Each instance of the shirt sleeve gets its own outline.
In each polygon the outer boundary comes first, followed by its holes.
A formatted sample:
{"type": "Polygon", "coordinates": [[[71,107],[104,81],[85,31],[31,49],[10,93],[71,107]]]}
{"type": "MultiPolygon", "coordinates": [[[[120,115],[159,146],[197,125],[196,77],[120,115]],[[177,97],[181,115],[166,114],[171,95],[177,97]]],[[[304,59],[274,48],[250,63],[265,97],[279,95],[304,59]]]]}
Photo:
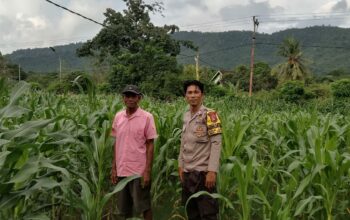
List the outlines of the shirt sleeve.
{"type": "Polygon", "coordinates": [[[218,115],[215,111],[209,111],[207,114],[207,121],[208,133],[210,141],[211,146],[210,149],[210,154],[208,166],[208,171],[218,172],[219,170],[220,156],[221,152],[222,140],[222,132],[221,123],[220,119],[218,115]]]}
{"type": "Polygon", "coordinates": [[[117,114],[114,118],[112,125],[111,136],[116,137],[117,135],[117,114]]]}
{"type": "Polygon", "coordinates": [[[208,171],[218,172],[219,168],[220,158],[222,142],[222,135],[220,134],[216,134],[210,137],[210,139],[211,145],[209,161],[208,167],[208,171]]]}
{"type": "Polygon", "coordinates": [[[150,116],[148,118],[145,130],[145,136],[147,140],[154,139],[156,139],[158,137],[155,124],[153,115],[151,113],[150,116]]]}
{"type": "Polygon", "coordinates": [[[184,143],[184,139],[185,123],[185,119],[184,121],[185,116],[184,114],[183,118],[184,116],[183,121],[183,126],[181,136],[181,140],[179,153],[178,160],[178,167],[183,168],[184,168],[183,153],[184,143]]]}

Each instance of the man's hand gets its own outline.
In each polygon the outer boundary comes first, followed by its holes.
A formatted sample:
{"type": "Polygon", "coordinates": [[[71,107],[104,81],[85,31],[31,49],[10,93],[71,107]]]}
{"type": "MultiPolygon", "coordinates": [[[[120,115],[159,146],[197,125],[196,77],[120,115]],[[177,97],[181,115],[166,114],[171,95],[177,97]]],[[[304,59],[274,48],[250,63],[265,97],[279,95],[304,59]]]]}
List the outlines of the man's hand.
{"type": "Polygon", "coordinates": [[[143,187],[148,187],[150,185],[151,179],[151,173],[148,171],[144,171],[143,176],[142,174],[143,178],[142,187],[145,188],[143,187]]]}
{"type": "Polygon", "coordinates": [[[215,186],[216,182],[216,172],[210,171],[209,171],[206,176],[205,186],[209,189],[213,188],[215,186]]]}
{"type": "Polygon", "coordinates": [[[114,166],[112,166],[111,177],[110,176],[112,184],[117,184],[118,183],[118,179],[116,167],[114,166]]]}
{"type": "Polygon", "coordinates": [[[179,177],[181,182],[183,183],[183,170],[180,166],[178,169],[178,171],[179,177]]]}

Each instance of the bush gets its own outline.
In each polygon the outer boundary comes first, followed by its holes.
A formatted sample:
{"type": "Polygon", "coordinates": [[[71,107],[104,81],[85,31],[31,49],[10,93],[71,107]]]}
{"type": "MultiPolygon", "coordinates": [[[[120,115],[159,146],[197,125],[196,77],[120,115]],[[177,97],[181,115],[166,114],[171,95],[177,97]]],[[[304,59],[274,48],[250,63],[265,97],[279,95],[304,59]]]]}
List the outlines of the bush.
{"type": "Polygon", "coordinates": [[[331,95],[330,86],[327,84],[311,84],[307,89],[308,92],[312,93],[315,98],[329,98],[331,95]]]}
{"type": "Polygon", "coordinates": [[[42,87],[39,83],[35,82],[30,82],[31,90],[33,91],[37,91],[42,90],[42,87]]]}
{"type": "Polygon", "coordinates": [[[233,97],[235,96],[235,92],[231,90],[235,89],[231,86],[224,87],[224,86],[219,85],[215,85],[211,83],[204,83],[205,85],[205,93],[207,96],[218,97],[228,96],[233,97]]]}
{"type": "Polygon", "coordinates": [[[50,84],[49,85],[47,89],[49,92],[53,92],[58,94],[62,94],[67,92],[69,89],[69,84],[63,82],[55,81],[50,84]]]}
{"type": "Polygon", "coordinates": [[[350,79],[344,79],[331,83],[331,89],[334,97],[338,98],[345,97],[350,97],[350,79]]]}
{"type": "Polygon", "coordinates": [[[280,98],[284,99],[284,100],[293,102],[297,102],[303,99],[305,94],[305,91],[303,83],[299,81],[288,81],[286,82],[280,86],[279,90],[280,98]]]}
{"type": "Polygon", "coordinates": [[[101,83],[97,85],[97,88],[98,92],[106,94],[111,93],[112,93],[112,91],[111,87],[109,83],[101,83]]]}

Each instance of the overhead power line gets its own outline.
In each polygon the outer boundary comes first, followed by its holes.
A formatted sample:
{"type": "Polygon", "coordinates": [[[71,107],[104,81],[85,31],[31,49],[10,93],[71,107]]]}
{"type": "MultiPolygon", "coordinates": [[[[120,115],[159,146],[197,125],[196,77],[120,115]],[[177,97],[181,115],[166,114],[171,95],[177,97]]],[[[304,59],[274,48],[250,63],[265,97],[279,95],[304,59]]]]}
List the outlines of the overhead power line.
{"type": "Polygon", "coordinates": [[[104,24],[99,22],[95,20],[85,16],[79,13],[65,7],[58,4],[54,2],[49,0],[44,0],[50,3],[51,4],[55,5],[55,6],[65,10],[71,13],[81,17],[85,19],[95,23],[104,27],[109,28],[108,26],[104,25],[104,24]]]}
{"type": "Polygon", "coordinates": [[[239,23],[243,21],[245,22],[246,21],[252,17],[242,17],[240,18],[234,19],[220,20],[209,22],[198,23],[185,25],[178,25],[181,27],[190,27],[188,28],[197,27],[201,27],[206,26],[217,25],[223,23],[239,23]]]}
{"type": "Polygon", "coordinates": [[[280,23],[287,22],[304,21],[312,21],[329,20],[341,20],[345,18],[345,17],[349,17],[350,15],[346,16],[340,17],[323,17],[305,18],[297,18],[283,19],[273,18],[275,19],[262,19],[262,23],[280,23]]]}
{"type": "Polygon", "coordinates": [[[330,12],[332,13],[326,12],[315,12],[313,13],[290,13],[284,14],[286,13],[278,14],[264,14],[258,15],[256,16],[260,18],[269,17],[283,17],[300,16],[317,16],[322,15],[326,16],[337,15],[349,15],[349,12],[330,12]]]}
{"type": "Polygon", "coordinates": [[[210,66],[211,67],[217,68],[220,69],[224,69],[222,67],[212,64],[206,61],[201,58],[201,59],[198,60],[210,66]]]}
{"type": "MultiPolygon", "coordinates": [[[[350,47],[339,46],[335,46],[319,45],[303,45],[302,43],[301,47],[304,48],[313,48],[330,49],[350,49],[350,47]]],[[[255,44],[260,45],[275,46],[279,46],[283,43],[266,42],[259,42],[255,44]]]]}

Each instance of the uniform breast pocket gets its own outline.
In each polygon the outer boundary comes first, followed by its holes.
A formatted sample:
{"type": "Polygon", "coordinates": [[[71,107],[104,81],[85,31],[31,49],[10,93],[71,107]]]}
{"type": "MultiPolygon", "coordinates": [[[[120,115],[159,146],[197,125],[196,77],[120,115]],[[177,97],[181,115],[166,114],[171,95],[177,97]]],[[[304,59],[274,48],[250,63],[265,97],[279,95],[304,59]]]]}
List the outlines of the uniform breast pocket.
{"type": "Polygon", "coordinates": [[[196,126],[194,131],[194,135],[196,138],[196,142],[203,142],[201,143],[207,142],[209,141],[207,133],[207,129],[205,125],[200,124],[196,126]]]}
{"type": "Polygon", "coordinates": [[[209,139],[207,135],[201,137],[197,137],[196,142],[199,143],[205,143],[209,141],[209,139]]]}

